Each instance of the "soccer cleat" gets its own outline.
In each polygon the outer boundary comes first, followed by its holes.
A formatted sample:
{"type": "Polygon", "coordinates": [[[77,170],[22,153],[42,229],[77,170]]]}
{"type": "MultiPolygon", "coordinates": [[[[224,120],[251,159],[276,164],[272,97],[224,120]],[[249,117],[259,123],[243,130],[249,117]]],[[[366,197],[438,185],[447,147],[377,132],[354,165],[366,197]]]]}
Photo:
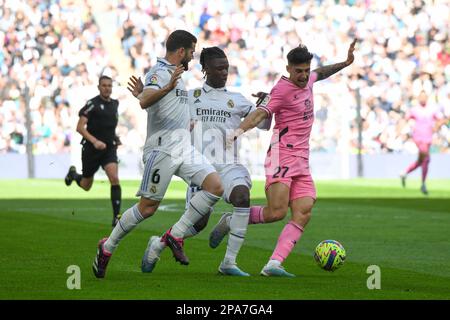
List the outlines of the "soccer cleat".
{"type": "Polygon", "coordinates": [[[76,173],[76,169],[75,166],[70,166],[69,170],[64,180],[66,185],[66,186],[70,186],[74,179],[74,173],[76,173]]]}
{"type": "Polygon", "coordinates": [[[241,270],[235,265],[228,265],[221,263],[221,264],[218,269],[219,273],[223,275],[232,276],[240,276],[247,277],[251,275],[241,270]]]}
{"type": "Polygon", "coordinates": [[[184,254],[183,247],[184,242],[183,239],[173,237],[170,233],[171,229],[170,229],[163,235],[162,239],[171,250],[176,261],[181,263],[183,265],[188,265],[189,261],[188,257],[184,254]]]}
{"type": "Polygon", "coordinates": [[[277,265],[268,263],[262,270],[261,273],[262,276],[271,277],[291,277],[289,278],[295,277],[295,275],[287,272],[284,269],[281,265],[277,265]]]}
{"type": "Polygon", "coordinates": [[[401,183],[403,188],[407,187],[406,186],[406,175],[400,175],[401,183]]]}
{"type": "Polygon", "coordinates": [[[218,247],[221,242],[228,232],[229,234],[230,228],[225,220],[229,217],[232,216],[232,213],[228,212],[224,213],[210,234],[209,239],[209,244],[211,248],[215,248],[218,247]]]}
{"type": "Polygon", "coordinates": [[[107,266],[109,261],[112,254],[108,252],[104,249],[104,244],[107,240],[109,238],[104,238],[98,242],[97,254],[94,261],[92,268],[93,268],[94,275],[98,278],[104,278],[105,276],[107,266]]]}
{"type": "Polygon", "coordinates": [[[421,191],[424,195],[428,195],[428,191],[425,184],[422,184],[420,191],[421,189],[421,191]]]}
{"type": "Polygon", "coordinates": [[[152,249],[152,244],[156,241],[160,241],[161,239],[162,238],[156,236],[152,236],[149,241],[146,249],[143,256],[141,266],[141,271],[144,273],[151,273],[153,270],[156,264],[159,260],[160,259],[158,254],[153,250],[152,249]]]}

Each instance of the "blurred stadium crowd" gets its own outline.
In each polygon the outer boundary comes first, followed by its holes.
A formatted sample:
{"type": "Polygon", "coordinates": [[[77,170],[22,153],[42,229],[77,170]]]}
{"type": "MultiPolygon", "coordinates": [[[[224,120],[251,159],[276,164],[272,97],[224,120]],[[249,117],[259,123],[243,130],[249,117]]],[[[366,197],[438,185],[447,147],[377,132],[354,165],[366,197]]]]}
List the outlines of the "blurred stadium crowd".
{"type": "MultiPolygon", "coordinates": [[[[303,42],[315,56],[312,67],[344,61],[348,47],[354,37],[359,38],[354,65],[317,84],[315,91],[316,122],[313,128],[311,146],[313,151],[330,152],[342,151],[356,153],[358,144],[357,105],[360,100],[363,123],[362,140],[363,152],[367,154],[390,152],[415,152],[416,148],[409,136],[411,126],[404,118],[406,111],[416,103],[416,97],[421,90],[428,92],[430,104],[436,105],[446,117],[450,117],[450,54],[449,27],[450,6],[447,0],[392,0],[310,0],[194,1],[172,0],[115,0],[107,2],[113,15],[124,52],[136,75],[143,75],[164,51],[164,41],[170,32],[179,28],[192,31],[198,37],[197,56],[185,78],[188,89],[201,85],[203,76],[197,59],[202,48],[216,45],[226,50],[230,63],[229,86],[249,97],[256,91],[268,91],[284,72],[286,52],[303,42]]],[[[101,33],[87,0],[77,1],[16,1],[0,0],[0,129],[0,152],[25,152],[25,88],[29,87],[34,153],[54,153],[69,152],[70,143],[78,143],[80,138],[71,136],[71,128],[75,125],[78,111],[86,101],[77,101],[78,93],[85,86],[97,85],[98,78],[106,69],[114,77],[117,71],[110,63],[101,39],[101,33]]],[[[145,138],[145,130],[136,130],[137,122],[146,120],[137,107],[124,113],[118,130],[123,144],[121,152],[138,151],[145,138]]],[[[258,154],[265,151],[267,134],[255,130],[244,137],[241,153],[249,163],[258,154]]],[[[432,152],[450,152],[450,129],[448,123],[435,134],[432,152]]]]}
{"type": "MultiPolygon", "coordinates": [[[[105,65],[106,56],[99,33],[87,2],[80,6],[68,1],[63,5],[57,1],[1,1],[0,0],[0,63],[1,68],[0,87],[0,152],[13,152],[24,153],[26,141],[26,114],[27,88],[29,100],[34,152],[39,154],[68,152],[72,138],[71,130],[73,119],[71,114],[79,112],[69,105],[75,89],[98,82],[98,77],[108,65],[105,65]]],[[[84,102],[80,102],[77,106],[81,107],[84,102]]]]}

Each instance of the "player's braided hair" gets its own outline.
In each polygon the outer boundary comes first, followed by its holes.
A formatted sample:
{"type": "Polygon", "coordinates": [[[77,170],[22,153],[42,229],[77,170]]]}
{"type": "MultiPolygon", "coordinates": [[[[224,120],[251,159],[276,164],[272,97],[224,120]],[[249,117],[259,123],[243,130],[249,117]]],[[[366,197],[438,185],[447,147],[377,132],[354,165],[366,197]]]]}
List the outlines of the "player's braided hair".
{"type": "Polygon", "coordinates": [[[214,46],[216,47],[211,47],[203,48],[200,55],[200,63],[202,67],[202,72],[205,73],[205,69],[207,62],[208,61],[212,59],[219,58],[226,58],[226,55],[223,50],[218,47],[214,46]]]}

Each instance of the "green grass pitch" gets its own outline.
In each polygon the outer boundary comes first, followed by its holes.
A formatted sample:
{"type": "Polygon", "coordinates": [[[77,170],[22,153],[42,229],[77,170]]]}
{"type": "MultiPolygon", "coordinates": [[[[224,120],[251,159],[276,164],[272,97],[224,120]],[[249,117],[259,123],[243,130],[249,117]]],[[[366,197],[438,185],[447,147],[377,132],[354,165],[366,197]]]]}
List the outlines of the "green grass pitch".
{"type": "MultiPolygon", "coordinates": [[[[207,238],[222,212],[231,208],[222,201],[218,204],[208,226],[200,235],[185,242],[185,250],[191,261],[189,267],[176,264],[169,250],[165,250],[152,275],[140,273],[140,262],[149,237],[161,234],[178,220],[184,207],[185,183],[173,181],[159,212],[142,223],[124,239],[111,259],[105,279],[99,280],[92,275],[91,267],[98,240],[111,232],[111,206],[109,199],[109,183],[97,180],[90,192],[85,192],[75,186],[66,187],[62,180],[1,180],[0,185],[0,267],[0,299],[221,299],[259,299],[263,300],[316,299],[450,299],[450,181],[432,180],[428,185],[430,196],[424,197],[419,191],[419,180],[410,180],[406,189],[402,189],[398,180],[317,181],[318,198],[311,221],[300,241],[284,264],[287,270],[298,276],[292,279],[260,277],[259,272],[270,256],[280,232],[287,221],[263,225],[250,225],[244,245],[238,257],[239,266],[253,276],[246,278],[225,277],[217,274],[217,268],[225,252],[226,242],[214,250],[209,248],[207,238]],[[325,271],[316,266],[312,256],[315,246],[323,239],[334,239],[340,241],[347,251],[347,260],[341,269],[331,273],[325,271]],[[66,285],[68,277],[67,268],[72,265],[80,266],[81,273],[81,290],[69,290],[66,285]],[[368,290],[369,265],[378,265],[381,271],[381,289],[368,290]]],[[[123,210],[134,204],[139,181],[123,181],[122,186],[123,210]]],[[[252,204],[265,204],[263,182],[255,182],[252,192],[252,204]]]]}

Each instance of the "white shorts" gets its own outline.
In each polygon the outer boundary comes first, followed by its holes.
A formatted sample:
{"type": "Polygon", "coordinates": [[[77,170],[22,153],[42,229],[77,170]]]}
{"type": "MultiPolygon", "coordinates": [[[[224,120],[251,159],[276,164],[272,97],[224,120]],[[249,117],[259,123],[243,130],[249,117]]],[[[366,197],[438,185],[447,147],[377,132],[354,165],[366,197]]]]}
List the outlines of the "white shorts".
{"type": "Polygon", "coordinates": [[[157,150],[153,150],[146,155],[144,172],[139,190],[136,195],[149,199],[157,201],[161,201],[164,197],[173,175],[180,177],[187,183],[193,183],[202,185],[205,178],[210,174],[216,171],[209,161],[192,146],[188,152],[175,159],[170,154],[157,150]]]}
{"type": "MultiPolygon", "coordinates": [[[[243,165],[239,164],[229,165],[216,167],[217,171],[220,176],[224,190],[223,196],[222,197],[225,202],[230,203],[230,197],[231,193],[235,187],[241,185],[246,186],[251,191],[252,184],[250,175],[247,169],[243,165]]],[[[197,192],[201,190],[198,184],[191,182],[191,183],[187,190],[186,197],[186,207],[190,200],[195,194],[197,192]]]]}

